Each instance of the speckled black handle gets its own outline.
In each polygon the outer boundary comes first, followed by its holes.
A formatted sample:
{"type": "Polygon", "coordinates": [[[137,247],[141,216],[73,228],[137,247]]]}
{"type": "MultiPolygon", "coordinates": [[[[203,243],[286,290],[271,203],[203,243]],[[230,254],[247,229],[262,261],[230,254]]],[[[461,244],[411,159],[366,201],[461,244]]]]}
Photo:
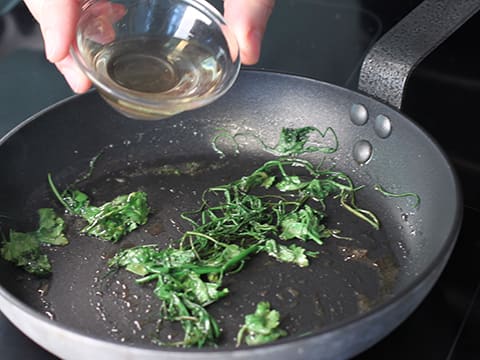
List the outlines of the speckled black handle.
{"type": "Polygon", "coordinates": [[[383,101],[398,109],[401,109],[405,86],[409,76],[417,64],[423,59],[458,28],[480,9],[480,0],[425,0],[381,38],[370,50],[364,60],[360,73],[358,89],[383,101]]]}

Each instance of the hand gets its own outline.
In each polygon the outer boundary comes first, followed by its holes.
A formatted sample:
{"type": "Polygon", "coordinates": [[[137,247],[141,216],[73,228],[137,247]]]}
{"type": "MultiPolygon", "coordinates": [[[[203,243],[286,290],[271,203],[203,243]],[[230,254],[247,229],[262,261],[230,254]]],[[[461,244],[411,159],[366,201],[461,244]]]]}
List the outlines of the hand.
{"type": "Polygon", "coordinates": [[[253,65],[258,61],[260,56],[261,44],[268,20],[274,7],[275,0],[224,0],[224,16],[227,23],[232,29],[236,36],[240,46],[240,52],[242,63],[246,65],[253,65]]]}
{"type": "Polygon", "coordinates": [[[34,17],[40,25],[45,45],[46,56],[48,60],[55,64],[59,71],[63,74],[73,91],[80,93],[87,91],[92,84],[89,80],[77,66],[69,53],[69,48],[75,37],[75,25],[79,16],[81,0],[23,0],[34,17]]]}
{"type": "MultiPolygon", "coordinates": [[[[91,82],[76,65],[69,52],[69,48],[75,37],[75,25],[80,13],[80,7],[83,0],[23,0],[34,17],[39,23],[44,40],[47,59],[53,63],[63,75],[74,92],[79,93],[85,92],[91,87],[91,82]]],[[[242,64],[251,65],[257,62],[260,55],[261,43],[266,26],[274,5],[275,0],[224,0],[225,19],[231,27],[239,42],[242,64]]]]}

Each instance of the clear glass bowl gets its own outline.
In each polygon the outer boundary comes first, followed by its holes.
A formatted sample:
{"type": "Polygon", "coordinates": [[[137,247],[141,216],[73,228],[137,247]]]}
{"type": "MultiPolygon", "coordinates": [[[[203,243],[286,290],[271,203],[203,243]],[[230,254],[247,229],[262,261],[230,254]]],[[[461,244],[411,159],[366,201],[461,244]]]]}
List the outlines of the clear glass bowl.
{"type": "Polygon", "coordinates": [[[237,78],[240,67],[240,59],[238,43],[219,12],[204,0],[90,0],[83,4],[76,32],[76,40],[70,51],[74,58],[109,104],[126,116],[139,119],[159,119],[209,104],[224,94],[232,85],[237,78]]]}

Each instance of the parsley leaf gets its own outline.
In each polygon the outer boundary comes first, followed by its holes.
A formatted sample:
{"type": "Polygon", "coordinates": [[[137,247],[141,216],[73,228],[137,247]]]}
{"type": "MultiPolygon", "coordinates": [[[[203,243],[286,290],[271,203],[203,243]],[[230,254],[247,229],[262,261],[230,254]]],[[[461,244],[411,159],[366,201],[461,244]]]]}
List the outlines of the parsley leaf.
{"type": "Polygon", "coordinates": [[[259,345],[274,341],[281,337],[286,336],[287,332],[279,327],[280,323],[280,315],[278,311],[270,309],[270,302],[263,301],[258,303],[255,312],[252,314],[245,315],[245,324],[240,329],[237,335],[237,346],[240,346],[244,338],[247,345],[259,345]]]}
{"type": "Polygon", "coordinates": [[[50,208],[43,208],[38,210],[39,218],[39,226],[36,231],[25,233],[10,230],[9,236],[9,240],[4,239],[0,252],[1,256],[6,260],[13,263],[18,266],[33,274],[42,276],[51,273],[52,267],[47,255],[43,254],[41,250],[41,244],[63,246],[69,243],[63,232],[65,227],[63,219],[56,216],[54,210],[50,208]]]}
{"type": "Polygon", "coordinates": [[[141,225],[146,224],[150,210],[148,205],[146,193],[140,191],[118,196],[111,201],[99,206],[90,205],[90,201],[88,195],[80,191],[67,189],[61,194],[57,189],[50,174],[48,174],[48,179],[51,189],[58,199],[71,214],[79,216],[86,220],[88,224],[80,232],[91,236],[95,236],[103,240],[117,242],[120,238],[136,229],[141,225]]]}

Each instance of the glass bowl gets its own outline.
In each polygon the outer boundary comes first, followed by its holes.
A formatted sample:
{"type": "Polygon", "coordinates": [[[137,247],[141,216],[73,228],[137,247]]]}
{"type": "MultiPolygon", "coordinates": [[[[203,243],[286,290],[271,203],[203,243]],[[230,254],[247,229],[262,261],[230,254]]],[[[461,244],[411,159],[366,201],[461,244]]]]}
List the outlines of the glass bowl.
{"type": "Polygon", "coordinates": [[[71,49],[73,57],[106,101],[117,110],[128,117],[139,119],[160,119],[209,104],[224,94],[232,85],[237,78],[240,67],[239,47],[236,39],[219,12],[204,0],[90,0],[84,2],[76,30],[76,39],[71,49]]]}

